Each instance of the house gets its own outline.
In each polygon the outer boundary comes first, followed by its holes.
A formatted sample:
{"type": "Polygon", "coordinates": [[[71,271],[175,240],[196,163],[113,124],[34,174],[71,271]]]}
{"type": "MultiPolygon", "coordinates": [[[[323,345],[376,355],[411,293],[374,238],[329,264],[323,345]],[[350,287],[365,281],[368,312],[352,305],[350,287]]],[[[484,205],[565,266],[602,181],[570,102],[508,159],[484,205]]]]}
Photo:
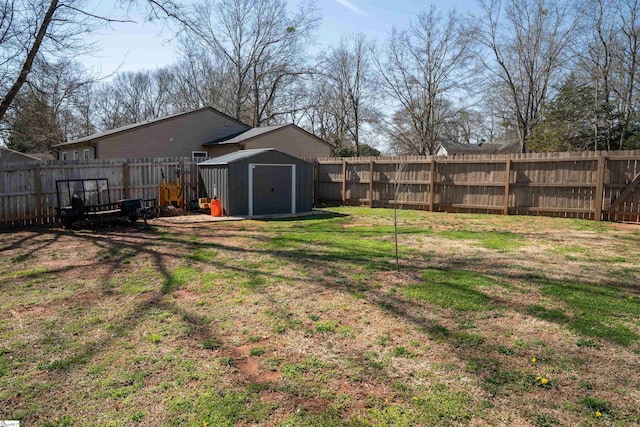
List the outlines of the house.
{"type": "Polygon", "coordinates": [[[520,153],[520,147],[518,143],[502,144],[488,143],[470,144],[466,144],[454,142],[442,142],[436,153],[437,156],[466,155],[500,154],[509,154],[520,153]]]}
{"type": "Polygon", "coordinates": [[[220,200],[224,215],[258,215],[306,212],[312,210],[313,198],[313,165],[299,158],[271,148],[244,149],[198,163],[198,167],[203,184],[209,197],[216,197],[220,200]]]}
{"type": "Polygon", "coordinates": [[[330,156],[333,146],[294,125],[261,127],[253,129],[249,126],[211,107],[199,109],[159,118],[110,130],[53,146],[60,160],[97,159],[147,157],[190,157],[196,159],[219,156],[223,154],[249,148],[260,148],[268,146],[297,157],[319,157],[330,156]]]}
{"type": "Polygon", "coordinates": [[[19,152],[0,145],[0,166],[23,163],[34,162],[38,162],[42,160],[41,155],[29,154],[19,152]]]}

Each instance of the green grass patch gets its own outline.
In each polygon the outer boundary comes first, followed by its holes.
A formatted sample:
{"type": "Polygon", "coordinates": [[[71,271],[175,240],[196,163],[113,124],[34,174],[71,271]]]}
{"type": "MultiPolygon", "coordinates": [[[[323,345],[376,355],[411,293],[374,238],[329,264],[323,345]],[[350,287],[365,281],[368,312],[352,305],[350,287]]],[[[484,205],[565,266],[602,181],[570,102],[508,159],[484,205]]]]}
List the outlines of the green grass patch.
{"type": "Polygon", "coordinates": [[[261,356],[266,353],[267,350],[263,347],[254,347],[250,349],[249,354],[250,356],[257,357],[261,356]]]}
{"type": "Polygon", "coordinates": [[[214,260],[218,255],[218,251],[213,249],[203,248],[198,248],[189,252],[189,253],[183,258],[190,261],[201,262],[210,262],[214,260]]]}
{"type": "Polygon", "coordinates": [[[207,337],[202,343],[202,349],[212,350],[216,350],[222,347],[222,342],[219,338],[215,337],[207,337]]]}
{"type": "Polygon", "coordinates": [[[518,234],[506,231],[479,231],[457,230],[451,231],[443,231],[438,233],[440,236],[450,240],[472,240],[477,242],[477,244],[487,249],[494,250],[501,252],[509,252],[520,248],[526,244],[524,237],[518,234]]]}
{"type": "Polygon", "coordinates": [[[127,247],[110,247],[105,249],[101,249],[97,251],[96,256],[99,261],[106,262],[116,262],[124,264],[129,264],[133,259],[136,256],[137,252],[135,249],[127,247]]]}
{"type": "Polygon", "coordinates": [[[31,269],[23,270],[6,272],[4,273],[0,273],[0,280],[5,279],[17,278],[28,277],[37,277],[45,275],[49,271],[45,268],[33,268],[31,269]]]}
{"type": "MultiPolygon", "coordinates": [[[[350,265],[368,270],[379,268],[388,269],[393,266],[395,249],[394,244],[390,238],[393,234],[393,228],[389,226],[363,227],[343,227],[349,220],[342,218],[308,220],[298,226],[293,230],[286,230],[269,241],[266,247],[277,254],[297,261],[317,264],[319,262],[339,262],[346,267],[350,265]]],[[[399,232],[404,234],[415,233],[424,233],[422,228],[399,227],[399,232]]],[[[401,251],[403,256],[408,253],[408,249],[402,246],[401,251]]]]}
{"type": "Polygon", "coordinates": [[[415,354],[406,348],[404,347],[395,347],[392,351],[393,356],[398,357],[402,357],[411,358],[415,357],[415,354]]]}
{"type": "Polygon", "coordinates": [[[315,328],[316,332],[323,333],[332,333],[336,331],[337,325],[335,321],[319,321],[315,324],[315,328]]]}
{"type": "Polygon", "coordinates": [[[164,280],[162,287],[163,292],[168,293],[173,291],[192,282],[199,281],[201,273],[201,270],[195,268],[189,267],[178,267],[171,272],[169,276],[164,280]]]}
{"type": "Polygon", "coordinates": [[[485,337],[479,334],[462,331],[454,333],[451,337],[452,343],[456,348],[471,349],[479,348],[481,346],[485,343],[485,337]]]}
{"type": "Polygon", "coordinates": [[[494,280],[478,273],[460,270],[446,270],[428,269],[423,272],[424,282],[409,285],[404,292],[407,297],[424,300],[444,308],[449,308],[459,311],[488,311],[496,308],[489,296],[482,292],[482,288],[488,288],[496,286],[494,280]]]}
{"type": "Polygon", "coordinates": [[[640,337],[630,328],[624,322],[632,323],[640,317],[640,299],[629,299],[625,293],[619,289],[603,285],[553,281],[543,280],[541,289],[542,293],[565,303],[573,315],[568,325],[573,330],[584,335],[608,340],[626,346],[638,341],[640,337]]]}
{"type": "Polygon", "coordinates": [[[611,402],[598,398],[589,396],[591,397],[586,397],[578,402],[591,411],[595,412],[596,411],[603,413],[609,412],[611,409],[611,402]]]}
{"type": "Polygon", "coordinates": [[[538,318],[556,323],[562,324],[566,323],[570,321],[570,317],[560,310],[556,309],[548,309],[541,305],[535,304],[527,307],[527,314],[531,315],[538,318]]]}

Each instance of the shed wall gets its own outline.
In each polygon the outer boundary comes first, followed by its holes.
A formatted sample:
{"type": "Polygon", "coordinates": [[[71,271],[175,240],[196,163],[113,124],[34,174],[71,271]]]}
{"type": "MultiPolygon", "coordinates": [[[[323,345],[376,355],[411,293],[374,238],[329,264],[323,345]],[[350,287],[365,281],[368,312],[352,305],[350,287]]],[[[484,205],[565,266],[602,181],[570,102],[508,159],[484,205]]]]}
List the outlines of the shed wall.
{"type": "MultiPolygon", "coordinates": [[[[252,157],[240,160],[224,165],[200,165],[200,174],[209,197],[213,197],[213,186],[217,186],[218,196],[222,204],[224,214],[232,216],[249,215],[249,168],[249,164],[296,164],[296,212],[306,212],[312,210],[313,198],[313,166],[309,163],[283,153],[275,151],[269,151],[252,157]]],[[[284,185],[292,185],[289,180],[284,185]]]]}
{"type": "Polygon", "coordinates": [[[297,190],[296,203],[296,212],[307,212],[312,210],[313,206],[313,167],[311,164],[304,162],[299,162],[301,163],[296,165],[297,190]]]}
{"type": "Polygon", "coordinates": [[[213,166],[201,167],[200,170],[200,175],[204,185],[208,197],[212,198],[216,195],[221,203],[224,215],[231,215],[229,205],[230,198],[228,188],[228,170],[226,165],[211,165],[213,166]]]}

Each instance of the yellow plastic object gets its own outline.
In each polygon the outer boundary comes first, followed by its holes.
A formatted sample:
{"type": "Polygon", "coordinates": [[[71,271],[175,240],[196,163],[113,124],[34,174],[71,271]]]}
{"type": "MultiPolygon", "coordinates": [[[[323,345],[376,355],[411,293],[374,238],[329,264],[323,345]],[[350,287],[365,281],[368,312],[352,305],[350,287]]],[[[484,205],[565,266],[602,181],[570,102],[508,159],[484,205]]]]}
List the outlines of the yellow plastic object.
{"type": "Polygon", "coordinates": [[[182,192],[181,188],[178,184],[174,183],[164,183],[159,185],[159,190],[160,206],[172,206],[182,208],[183,204],[182,192]]]}

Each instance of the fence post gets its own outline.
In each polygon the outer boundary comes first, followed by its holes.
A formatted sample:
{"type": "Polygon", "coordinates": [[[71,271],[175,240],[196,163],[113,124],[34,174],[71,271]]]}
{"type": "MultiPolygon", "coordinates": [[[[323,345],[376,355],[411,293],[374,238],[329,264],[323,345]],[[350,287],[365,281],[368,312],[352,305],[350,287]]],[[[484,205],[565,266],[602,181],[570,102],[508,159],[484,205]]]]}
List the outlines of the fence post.
{"type": "Polygon", "coordinates": [[[435,200],[435,172],[436,164],[435,157],[432,157],[430,165],[430,187],[429,206],[429,210],[430,212],[434,212],[435,200]]]}
{"type": "Polygon", "coordinates": [[[185,163],[183,159],[178,162],[180,163],[179,164],[180,174],[179,173],[180,190],[182,198],[182,201],[183,213],[186,213],[188,206],[186,202],[185,185],[184,179],[185,177],[185,171],[184,173],[185,163]]]}
{"type": "Polygon", "coordinates": [[[346,205],[347,200],[346,193],[346,182],[347,176],[346,178],[347,166],[347,161],[343,159],[342,176],[342,205],[346,205]]]}
{"type": "Polygon", "coordinates": [[[510,179],[511,167],[512,163],[510,157],[506,159],[505,168],[505,180],[503,212],[504,215],[508,215],[509,204],[510,184],[510,179]]]}
{"type": "Polygon", "coordinates": [[[36,213],[36,224],[41,225],[44,223],[42,208],[42,193],[41,172],[41,168],[40,164],[35,164],[34,177],[35,191],[36,213]]]}
{"type": "Polygon", "coordinates": [[[373,193],[374,174],[374,170],[375,164],[373,158],[370,162],[370,173],[369,194],[369,207],[373,209],[373,200],[374,202],[373,193]]]}
{"type": "Polygon", "coordinates": [[[314,191],[313,202],[314,206],[317,206],[319,201],[320,181],[320,165],[317,159],[316,158],[313,164],[314,166],[313,172],[314,170],[314,180],[315,184],[314,187],[314,191]]]}
{"type": "Polygon", "coordinates": [[[123,198],[127,199],[130,198],[130,176],[129,166],[128,162],[125,161],[122,165],[123,187],[123,198]]]}
{"type": "Polygon", "coordinates": [[[606,170],[605,165],[607,157],[603,155],[599,155],[597,163],[597,175],[596,190],[594,206],[594,221],[601,221],[602,217],[603,205],[604,179],[604,175],[606,170]]]}

